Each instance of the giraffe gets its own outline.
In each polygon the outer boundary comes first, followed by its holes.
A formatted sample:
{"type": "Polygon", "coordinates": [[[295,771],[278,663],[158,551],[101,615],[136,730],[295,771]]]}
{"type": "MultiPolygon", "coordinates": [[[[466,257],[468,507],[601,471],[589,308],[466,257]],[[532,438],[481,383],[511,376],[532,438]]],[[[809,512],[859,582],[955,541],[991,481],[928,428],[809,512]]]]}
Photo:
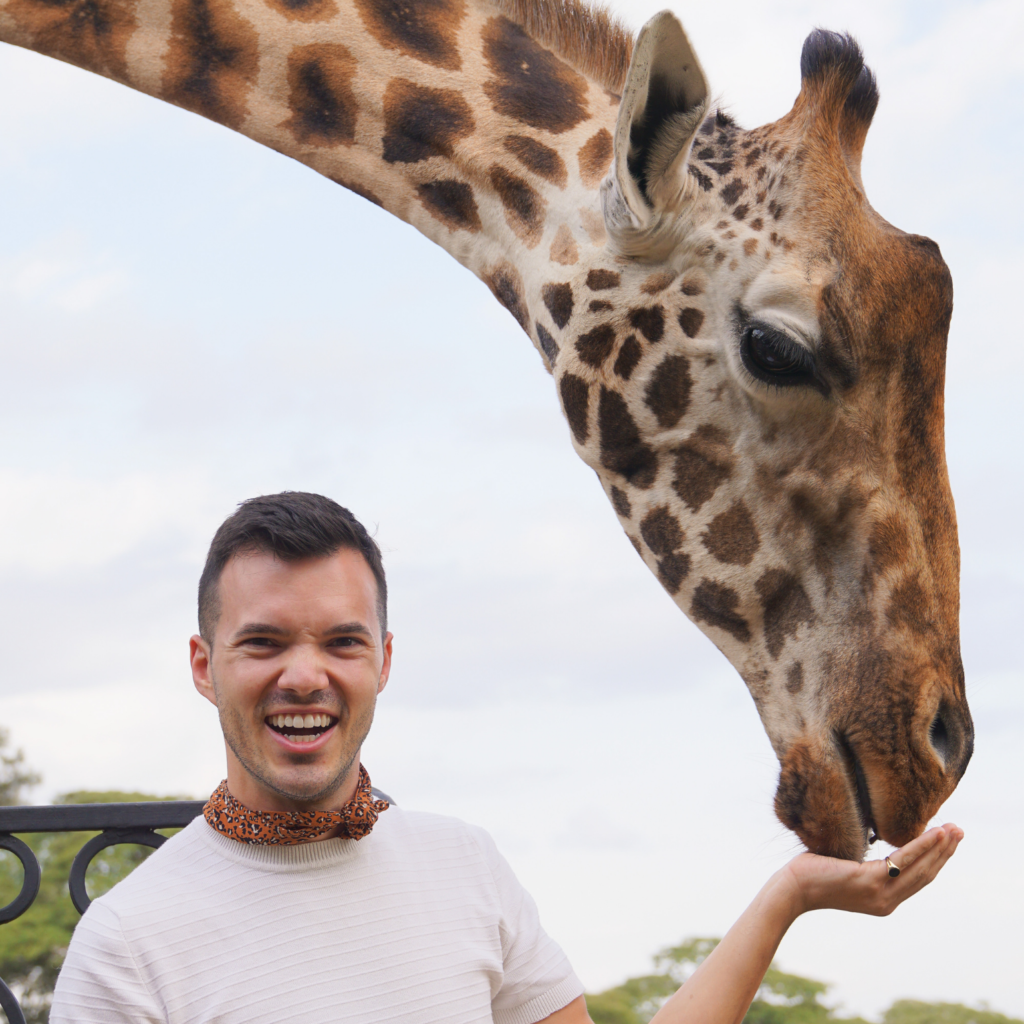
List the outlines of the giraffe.
{"type": "Polygon", "coordinates": [[[419,229],[479,277],[529,336],[553,379],[576,452],[594,470],[634,548],[673,599],[734,664],[750,691],[780,764],[776,814],[813,852],[860,860],[876,835],[897,846],[918,834],[962,777],[974,745],[958,639],[959,559],[955,514],[944,461],[943,376],[953,287],[936,243],[892,227],[870,207],[860,177],[860,157],[879,93],[853,39],[816,29],[803,45],[800,92],[791,111],[772,124],[746,131],[712,103],[706,76],[681,24],[669,11],[652,18],[635,40],[604,11],[569,0],[0,0],[0,39],[69,62],[210,118],[301,162],[419,229]]]}

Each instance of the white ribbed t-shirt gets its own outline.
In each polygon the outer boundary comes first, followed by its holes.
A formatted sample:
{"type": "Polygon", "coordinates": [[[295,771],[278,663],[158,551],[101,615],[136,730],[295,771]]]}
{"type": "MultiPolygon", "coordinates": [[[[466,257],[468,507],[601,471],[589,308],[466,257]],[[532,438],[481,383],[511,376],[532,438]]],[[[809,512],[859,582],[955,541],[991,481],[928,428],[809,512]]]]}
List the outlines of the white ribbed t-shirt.
{"type": "Polygon", "coordinates": [[[536,907],[486,832],[453,819],[393,807],[382,814],[371,834],[359,841],[335,839],[292,846],[249,846],[218,834],[200,817],[171,839],[110,892],[92,903],[77,927],[57,983],[50,1024],[279,1024],[288,1020],[308,1024],[429,1024],[533,1024],[571,1002],[584,991],[562,951],[541,929],[536,907]]]}

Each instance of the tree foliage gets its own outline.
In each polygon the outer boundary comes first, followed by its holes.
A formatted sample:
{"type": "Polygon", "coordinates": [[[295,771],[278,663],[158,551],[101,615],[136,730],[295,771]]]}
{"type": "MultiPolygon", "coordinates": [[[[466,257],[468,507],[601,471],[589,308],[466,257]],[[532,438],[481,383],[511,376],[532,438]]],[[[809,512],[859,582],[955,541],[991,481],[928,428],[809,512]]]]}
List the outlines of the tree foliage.
{"type": "Polygon", "coordinates": [[[42,780],[40,775],[24,766],[24,754],[20,749],[12,753],[5,752],[9,742],[9,732],[0,726],[0,806],[12,806],[22,803],[22,790],[36,785],[42,780]]]}
{"type": "MultiPolygon", "coordinates": [[[[45,1024],[54,985],[79,915],[69,898],[68,879],[74,857],[95,832],[41,833],[21,837],[34,852],[40,864],[42,876],[39,894],[30,909],[18,919],[0,927],[0,975],[18,995],[23,1006],[28,1024],[45,1024]]],[[[91,899],[101,895],[126,876],[152,852],[151,848],[126,844],[106,848],[93,860],[86,878],[87,891],[91,899]]],[[[78,791],[58,797],[56,803],[74,804],[181,799],[176,797],[160,798],[145,794],[115,791],[78,791]]],[[[20,863],[12,854],[4,852],[0,865],[0,906],[13,900],[21,888],[23,873],[20,863]]],[[[162,830],[168,836],[177,830],[162,830]]]]}
{"type": "MultiPolygon", "coordinates": [[[[691,938],[678,945],[661,950],[654,958],[655,973],[632,978],[610,990],[585,996],[593,1024],[647,1024],[668,998],[683,985],[719,942],[713,938],[691,938]]],[[[862,1018],[840,1016],[836,1010],[821,1001],[830,988],[826,983],[782,972],[774,963],[769,967],[742,1024],[868,1024],[862,1018]]],[[[972,1009],[959,1004],[932,1004],[901,999],[882,1014],[882,1024],[1024,1024],[1020,1021],[986,1009],[972,1009]]]]}

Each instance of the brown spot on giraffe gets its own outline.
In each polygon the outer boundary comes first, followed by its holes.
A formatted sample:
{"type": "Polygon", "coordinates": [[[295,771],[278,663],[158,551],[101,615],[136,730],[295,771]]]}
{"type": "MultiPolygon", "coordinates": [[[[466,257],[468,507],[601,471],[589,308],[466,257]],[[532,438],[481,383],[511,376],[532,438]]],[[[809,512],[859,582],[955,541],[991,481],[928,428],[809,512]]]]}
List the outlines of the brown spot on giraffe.
{"type": "Polygon", "coordinates": [[[578,444],[585,444],[589,436],[588,414],[589,410],[589,387],[586,381],[575,375],[566,372],[559,381],[559,391],[564,411],[572,433],[578,444]]]}
{"type": "Polygon", "coordinates": [[[333,17],[339,12],[335,0],[265,0],[271,8],[293,21],[304,22],[324,21],[333,17]]]}
{"type": "Polygon", "coordinates": [[[800,693],[803,687],[804,677],[802,663],[796,660],[787,672],[786,689],[790,694],[794,694],[800,693]]]}
{"type": "Polygon", "coordinates": [[[581,360],[594,368],[599,368],[611,353],[615,342],[615,333],[614,328],[607,324],[602,324],[579,336],[575,346],[581,360]]]}
{"type": "Polygon", "coordinates": [[[686,307],[678,314],[678,321],[685,334],[691,338],[697,337],[704,322],[705,316],[703,311],[695,307],[686,307]]]}
{"type": "Polygon", "coordinates": [[[600,438],[601,463],[606,468],[621,475],[631,484],[644,491],[653,484],[657,474],[658,460],[655,451],[641,439],[638,427],[621,395],[602,386],[598,406],[598,423],[600,438]]]}
{"type": "Polygon", "coordinates": [[[689,572],[690,558],[688,554],[677,551],[684,541],[685,536],[677,520],[666,506],[659,506],[648,512],[640,523],[641,537],[657,557],[657,574],[664,587],[673,595],[677,593],[689,572]]]}
{"type": "Polygon", "coordinates": [[[346,47],[335,44],[313,44],[292,49],[288,61],[289,106],[292,116],[282,124],[301,144],[321,146],[351,145],[354,140],[358,106],[350,84],[357,64],[346,47]]]}
{"type": "Polygon", "coordinates": [[[542,47],[518,25],[504,17],[495,17],[488,21],[483,30],[484,55],[493,78],[484,83],[484,91],[497,113],[556,135],[569,130],[589,116],[585,103],[587,84],[585,79],[550,51],[542,47]]]}
{"type": "Polygon", "coordinates": [[[743,500],[737,500],[726,510],[715,516],[701,536],[701,540],[705,547],[715,558],[724,563],[744,566],[749,565],[760,546],[760,539],[755,525],[743,500]]]}
{"type": "Polygon", "coordinates": [[[568,179],[566,166],[560,154],[554,149],[529,136],[512,134],[505,137],[502,144],[505,150],[512,154],[522,165],[535,174],[560,188],[564,188],[568,179]]]}
{"type": "MultiPolygon", "coordinates": [[[[251,24],[230,5],[211,4],[206,0],[173,0],[171,7],[171,33],[164,60],[164,99],[233,128],[238,128],[248,113],[248,96],[257,79],[259,59],[257,34],[251,24]]],[[[339,109],[330,111],[326,120],[354,125],[355,109],[347,107],[346,87],[351,74],[349,53],[344,47],[324,44],[329,67],[320,72],[310,70],[308,76],[314,87],[321,77],[337,85],[340,93],[328,97],[328,104],[338,103],[339,109]]],[[[293,88],[293,60],[289,58],[289,87],[293,88]]],[[[293,121],[301,113],[293,107],[293,121]]],[[[306,84],[299,81],[300,93],[306,84]]]]}
{"type": "Polygon", "coordinates": [[[355,6],[365,27],[381,46],[435,67],[454,72],[462,67],[458,43],[459,28],[466,12],[465,0],[355,0],[355,6]]]}
{"type": "Polygon", "coordinates": [[[113,0],[72,0],[68,2],[40,2],[36,0],[11,0],[4,8],[4,16],[14,21],[32,40],[32,48],[95,72],[125,82],[128,76],[126,56],[127,44],[138,26],[137,2],[113,0]]]}
{"type": "Polygon", "coordinates": [[[481,276],[496,298],[513,316],[524,330],[528,331],[527,310],[523,295],[523,283],[518,271],[509,263],[505,262],[500,264],[488,274],[481,276]]]}
{"type": "Polygon", "coordinates": [[[442,179],[424,183],[417,186],[417,194],[427,211],[451,230],[479,231],[482,225],[472,189],[467,183],[451,179],[442,179]]]}
{"type": "Polygon", "coordinates": [[[759,232],[763,229],[763,222],[762,218],[758,217],[749,222],[749,227],[753,230],[759,232]]]}
{"type": "Polygon", "coordinates": [[[462,95],[455,90],[427,88],[404,79],[392,79],[385,90],[383,104],[385,129],[382,158],[387,163],[415,163],[436,156],[451,157],[455,142],[471,134],[475,126],[471,110],[462,95]]]}
{"type": "Polygon", "coordinates": [[[559,329],[564,329],[571,317],[574,305],[572,286],[568,283],[546,284],[542,290],[542,298],[554,322],[559,329]]]}
{"type": "Polygon", "coordinates": [[[739,595],[735,590],[719,582],[704,578],[694,590],[690,608],[690,616],[696,622],[702,622],[725,631],[741,642],[748,642],[752,636],[746,619],[738,613],[739,595]]]}
{"type": "Polygon", "coordinates": [[[651,343],[660,341],[664,333],[665,319],[664,307],[658,306],[630,309],[628,316],[630,325],[639,331],[651,343]]]}
{"type": "Polygon", "coordinates": [[[698,511],[722,483],[731,476],[734,460],[728,437],[718,428],[711,425],[701,425],[675,452],[675,474],[672,484],[676,492],[691,510],[698,511]]]}
{"type": "Polygon", "coordinates": [[[685,278],[681,286],[680,291],[685,295],[689,297],[700,296],[703,292],[703,288],[699,282],[691,278],[685,278]]]}
{"type": "Polygon", "coordinates": [[[646,278],[641,287],[641,291],[649,295],[654,295],[659,293],[668,287],[674,282],[676,275],[671,271],[655,273],[646,278]]]}
{"type": "Polygon", "coordinates": [[[658,506],[648,512],[640,523],[640,535],[655,555],[667,555],[677,550],[683,543],[685,535],[677,519],[666,506],[658,506]]]}
{"type": "Polygon", "coordinates": [[[749,207],[747,204],[743,204],[736,207],[733,212],[734,219],[738,221],[743,221],[749,212],[749,207]]]}
{"type": "Polygon", "coordinates": [[[534,248],[540,241],[543,233],[544,219],[547,204],[536,190],[526,181],[500,165],[495,164],[490,167],[489,175],[491,183],[506,211],[506,221],[513,230],[526,244],[528,248],[534,248]]]}
{"type": "Polygon", "coordinates": [[[703,173],[694,164],[689,164],[687,169],[689,174],[694,178],[701,189],[706,192],[711,191],[713,187],[713,182],[711,178],[703,173]]]}
{"type": "Polygon", "coordinates": [[[745,240],[743,246],[744,254],[749,257],[753,255],[757,250],[759,246],[759,242],[758,239],[752,237],[745,240]]]}
{"type": "Polygon", "coordinates": [[[683,416],[689,406],[692,383],[689,360],[684,355],[666,355],[652,373],[645,390],[645,401],[648,407],[654,414],[660,426],[667,429],[675,427],[683,416]]]}
{"type": "Polygon", "coordinates": [[[579,149],[578,160],[581,179],[586,188],[597,188],[607,173],[612,159],[612,134],[605,128],[601,128],[579,149]]]}
{"type": "Polygon", "coordinates": [[[620,517],[628,519],[632,514],[632,508],[628,497],[625,492],[616,486],[612,486],[610,495],[613,506],[616,512],[620,517]]]}
{"type": "Polygon", "coordinates": [[[588,272],[586,281],[588,288],[595,291],[606,290],[618,287],[620,283],[620,274],[616,272],[604,269],[595,269],[588,272]]]}
{"type": "Polygon", "coordinates": [[[598,299],[590,301],[588,308],[592,312],[599,312],[612,310],[614,308],[613,303],[607,300],[598,299]]]}
{"type": "Polygon", "coordinates": [[[787,638],[795,638],[800,624],[812,625],[815,621],[816,616],[804,588],[795,575],[783,569],[774,568],[766,571],[754,584],[762,603],[765,642],[772,659],[778,659],[787,638]]]}
{"type": "Polygon", "coordinates": [[[746,184],[738,179],[734,179],[723,188],[720,193],[722,201],[726,204],[730,206],[734,204],[746,189],[746,184]]]}
{"type": "Polygon", "coordinates": [[[538,321],[535,325],[540,346],[550,366],[554,366],[559,352],[559,348],[555,340],[543,325],[538,321]]]}
{"type": "Polygon", "coordinates": [[[626,338],[621,347],[613,367],[614,372],[624,380],[629,380],[634,370],[641,360],[642,354],[641,346],[633,334],[626,338]]]}
{"type": "Polygon", "coordinates": [[[551,261],[567,266],[575,265],[579,259],[579,250],[576,242],[568,225],[563,223],[559,227],[551,245],[549,254],[551,261]]]}

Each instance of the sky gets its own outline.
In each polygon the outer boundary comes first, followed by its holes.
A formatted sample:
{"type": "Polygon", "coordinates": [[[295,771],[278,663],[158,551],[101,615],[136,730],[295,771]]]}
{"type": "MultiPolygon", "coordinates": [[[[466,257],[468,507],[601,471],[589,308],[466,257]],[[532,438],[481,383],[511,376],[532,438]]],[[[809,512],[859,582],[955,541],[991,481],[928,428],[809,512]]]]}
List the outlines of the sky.
{"type": "MultiPolygon", "coordinates": [[[[0,45],[0,596],[5,662],[0,678],[0,722],[45,779],[31,797],[41,803],[66,790],[116,788],[205,798],[224,774],[216,712],[193,691],[186,659],[198,576],[212,531],[242,498],[285,489],[320,490],[344,503],[377,532],[389,574],[396,663],[363,757],[375,782],[404,806],[456,815],[487,827],[541,907],[542,917],[592,991],[647,970],[651,953],[690,935],[721,935],[771,873],[799,849],[770,812],[778,766],[741,680],[705,637],[685,619],[632,550],[592,473],[574,456],[551,382],[529,341],[478,280],[408,227],[300,165],[200,118],[35,54],[0,45]]],[[[1024,604],[1024,536],[1017,526],[1024,487],[1024,406],[1018,395],[1024,356],[1014,312],[1024,271],[1024,221],[1016,192],[1024,146],[1024,6],[1013,0],[676,4],[717,95],[746,127],[781,117],[798,92],[800,44],[814,25],[854,32],[878,76],[882,99],[864,154],[863,177],[871,203],[896,226],[937,239],[953,275],[956,296],[947,378],[947,449],[963,550],[962,642],[978,745],[968,773],[938,818],[958,822],[968,837],[938,882],[884,921],[822,912],[800,919],[779,948],[780,967],[833,983],[831,998],[847,1011],[874,1014],[897,997],[978,1002],[1024,1017],[1022,914],[1024,671],[1017,650],[1024,604]]],[[[623,0],[616,8],[635,29],[661,5],[623,0]]]]}

